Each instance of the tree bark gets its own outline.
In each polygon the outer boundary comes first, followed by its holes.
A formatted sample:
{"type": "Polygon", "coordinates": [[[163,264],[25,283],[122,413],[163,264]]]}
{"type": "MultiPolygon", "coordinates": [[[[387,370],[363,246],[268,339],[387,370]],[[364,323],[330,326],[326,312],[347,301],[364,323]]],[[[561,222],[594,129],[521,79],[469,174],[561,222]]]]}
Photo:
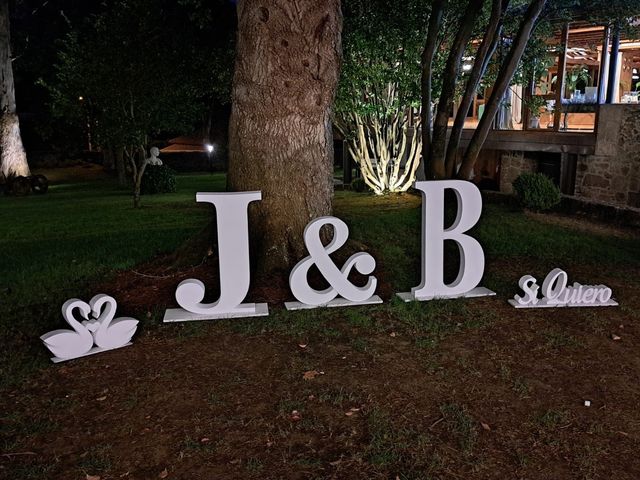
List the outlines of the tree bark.
{"type": "Polygon", "coordinates": [[[132,146],[130,150],[126,147],[124,150],[132,169],[133,197],[133,204],[134,208],[139,208],[141,205],[141,187],[142,179],[146,167],[146,163],[145,159],[146,155],[146,149],[142,146],[137,146],[139,147],[132,146]],[[140,159],[136,161],[136,155],[140,159]]]}
{"type": "Polygon", "coordinates": [[[330,214],[333,191],[332,171],[333,147],[331,109],[337,86],[341,53],[341,35],[342,19],[339,0],[239,0],[238,5],[238,33],[229,135],[229,159],[228,189],[232,191],[262,191],[262,200],[250,205],[250,221],[253,244],[258,247],[257,264],[260,273],[285,270],[306,255],[303,237],[304,228],[311,219],[330,214]]]}
{"type": "Polygon", "coordinates": [[[470,73],[460,105],[452,127],[446,153],[445,161],[446,177],[451,178],[454,176],[457,152],[458,151],[465,120],[479,84],[484,74],[498,43],[503,18],[502,13],[508,4],[508,0],[493,0],[491,14],[486,31],[480,46],[477,52],[473,67],[470,73]]]}
{"type": "Polygon", "coordinates": [[[115,150],[115,168],[117,173],[118,181],[118,185],[122,187],[127,186],[126,165],[124,155],[124,147],[117,147],[115,150]]]}
{"type": "Polygon", "coordinates": [[[445,167],[446,136],[448,127],[449,113],[449,108],[455,94],[455,88],[460,70],[461,60],[472,33],[475,22],[478,17],[485,0],[469,0],[464,14],[449,53],[443,75],[442,91],[440,96],[434,121],[432,141],[430,147],[430,174],[432,178],[444,178],[446,174],[445,167]]]}
{"type": "Polygon", "coordinates": [[[443,11],[444,13],[445,0],[434,0],[432,4],[425,44],[421,58],[421,91],[422,157],[416,175],[417,181],[422,181],[426,179],[426,162],[429,154],[432,136],[431,130],[432,124],[432,109],[431,105],[432,101],[432,83],[433,61],[438,45],[438,36],[442,23],[443,11]]]}
{"type": "Polygon", "coordinates": [[[30,174],[25,151],[21,139],[18,117],[16,111],[15,93],[10,44],[10,29],[8,0],[0,0],[0,126],[0,173],[6,178],[12,176],[29,176],[30,174]]]}
{"type": "Polygon", "coordinates": [[[468,180],[471,176],[475,163],[493,122],[500,105],[501,100],[510,84],[519,62],[523,54],[536,22],[545,5],[546,0],[532,0],[527,9],[511,48],[500,70],[491,95],[488,102],[485,106],[484,114],[477,127],[465,153],[461,167],[458,173],[458,178],[468,180]]]}
{"type": "MultiPolygon", "coordinates": [[[[140,201],[141,191],[141,185],[143,176],[147,165],[146,160],[146,149],[142,146],[138,146],[139,163],[137,167],[135,176],[134,181],[134,208],[139,208],[141,205],[140,201]]],[[[135,153],[134,155],[134,163],[135,161],[135,153]]]]}
{"type": "Polygon", "coordinates": [[[108,146],[102,148],[103,168],[107,170],[115,170],[115,153],[114,149],[108,146]]]}

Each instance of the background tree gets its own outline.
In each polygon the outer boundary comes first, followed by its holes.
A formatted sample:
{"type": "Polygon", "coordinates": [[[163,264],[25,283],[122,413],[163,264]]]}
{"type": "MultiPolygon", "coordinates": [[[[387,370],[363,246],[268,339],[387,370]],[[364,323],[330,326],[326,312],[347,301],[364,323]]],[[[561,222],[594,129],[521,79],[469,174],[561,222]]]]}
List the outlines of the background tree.
{"type": "Polygon", "coordinates": [[[480,44],[475,52],[474,61],[464,89],[458,108],[458,112],[455,117],[445,155],[445,173],[447,177],[453,177],[456,165],[456,158],[460,143],[466,115],[473,102],[474,97],[487,70],[500,39],[502,26],[504,19],[504,13],[510,0],[492,0],[490,16],[480,44]]]}
{"type": "Polygon", "coordinates": [[[303,239],[304,228],[311,219],[330,214],[333,190],[332,171],[333,156],[332,107],[338,82],[342,18],[339,0],[240,0],[237,7],[238,29],[235,71],[232,94],[232,112],[230,121],[228,186],[231,191],[261,190],[263,200],[252,205],[250,212],[252,235],[259,246],[258,267],[262,272],[286,269],[306,254],[303,239]]]}
{"type": "Polygon", "coordinates": [[[93,133],[93,141],[104,149],[116,152],[116,166],[122,179],[127,164],[132,177],[134,205],[140,206],[140,185],[151,137],[163,132],[190,133],[213,97],[227,97],[231,78],[223,73],[230,70],[229,45],[223,42],[219,48],[212,48],[205,38],[210,32],[202,29],[186,7],[169,1],[139,0],[116,0],[105,4],[105,8],[74,29],[63,41],[56,66],[56,80],[48,85],[52,96],[53,113],[61,120],[88,123],[93,133]]]}
{"type": "Polygon", "coordinates": [[[464,154],[463,160],[457,176],[464,179],[470,179],[476,161],[497,113],[502,99],[514,76],[537,21],[546,3],[546,0],[531,0],[522,18],[519,28],[505,59],[501,66],[491,94],[486,104],[484,113],[477,126],[470,142],[464,154]]]}
{"type": "Polygon", "coordinates": [[[434,72],[428,68],[429,53],[433,51],[434,45],[443,45],[448,54],[442,91],[438,99],[438,109],[432,131],[423,131],[423,155],[429,162],[430,178],[443,178],[456,176],[463,179],[470,179],[479,154],[493,125],[508,88],[515,83],[526,83],[540,76],[547,62],[549,48],[546,41],[562,21],[571,21],[574,17],[600,24],[627,25],[640,13],[640,4],[634,0],[588,0],[579,2],[575,0],[529,0],[525,2],[504,0],[486,1],[482,15],[479,9],[482,0],[469,0],[463,7],[463,13],[456,25],[454,41],[439,40],[442,23],[435,14],[456,15],[450,12],[452,2],[441,8],[442,0],[433,0],[433,10],[427,31],[423,60],[423,83],[422,105],[423,117],[427,105],[431,105],[432,95],[427,88],[434,72]],[[492,87],[491,95],[485,103],[484,112],[462,157],[461,163],[457,163],[462,130],[468,110],[480,85],[492,87]],[[447,144],[449,109],[454,100],[459,97],[459,105],[447,144]],[[461,71],[462,58],[473,58],[471,71],[465,75],[461,71]],[[502,55],[496,59],[494,52],[499,45],[502,55]],[[468,34],[473,23],[473,34],[468,34]],[[468,42],[475,37],[479,42],[468,42]]]}
{"type": "Polygon", "coordinates": [[[16,110],[15,89],[11,53],[10,24],[8,0],[0,0],[0,115],[0,174],[6,178],[14,176],[29,176],[30,172],[25,151],[22,142],[18,116],[16,110]]]}
{"type": "MultiPolygon", "coordinates": [[[[442,91],[439,97],[432,132],[423,132],[429,139],[429,145],[423,145],[423,157],[428,159],[430,178],[444,178],[456,175],[462,178],[469,178],[481,147],[484,143],[488,129],[492,124],[503,96],[514,75],[537,20],[547,0],[532,0],[524,12],[520,6],[507,13],[508,0],[493,0],[489,3],[482,0],[469,0],[457,16],[455,12],[448,14],[459,19],[456,23],[454,36],[445,46],[448,53],[445,69],[443,74],[444,80],[442,91]],[[519,27],[511,42],[511,46],[504,62],[497,67],[499,71],[480,123],[474,134],[470,148],[466,151],[462,167],[458,171],[456,161],[464,121],[469,107],[483,78],[502,35],[502,26],[506,16],[512,22],[519,22],[519,27]],[[447,138],[450,106],[461,92],[461,99],[448,143],[447,138]],[[469,75],[463,75],[461,67],[464,57],[474,57],[469,75]],[[477,46],[469,40],[473,38],[482,38],[477,46]]],[[[441,22],[433,18],[444,9],[439,0],[434,0],[435,12],[431,17],[427,31],[423,59],[422,82],[423,86],[422,109],[430,108],[433,96],[423,87],[430,84],[433,71],[428,66],[429,54],[439,42],[437,38],[441,29],[441,22]]]]}
{"type": "Polygon", "coordinates": [[[429,17],[425,44],[421,56],[421,68],[420,72],[421,94],[422,151],[421,161],[418,170],[417,175],[418,179],[422,181],[426,179],[426,171],[425,162],[428,154],[431,148],[432,138],[432,110],[434,94],[433,81],[433,77],[434,60],[439,45],[442,40],[441,33],[445,8],[446,0],[433,0],[429,17]]]}

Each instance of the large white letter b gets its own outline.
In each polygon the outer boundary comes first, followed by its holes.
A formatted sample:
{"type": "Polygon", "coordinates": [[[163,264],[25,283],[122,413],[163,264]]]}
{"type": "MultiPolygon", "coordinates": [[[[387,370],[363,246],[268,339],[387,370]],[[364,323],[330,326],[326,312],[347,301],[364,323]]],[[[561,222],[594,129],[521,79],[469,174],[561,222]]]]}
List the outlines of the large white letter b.
{"type": "Polygon", "coordinates": [[[438,298],[473,297],[477,296],[494,295],[494,292],[482,287],[476,288],[482,278],[484,270],[484,253],[478,241],[465,233],[475,225],[480,218],[482,207],[480,191],[473,183],[460,180],[416,182],[415,188],[421,191],[423,196],[422,211],[421,285],[413,288],[410,294],[406,293],[398,295],[407,301],[414,300],[426,300],[438,298]],[[457,277],[451,284],[444,284],[444,240],[452,240],[457,244],[460,256],[460,266],[457,277]],[[444,197],[446,188],[453,190],[457,199],[457,216],[450,228],[444,229],[445,215],[444,197]]]}

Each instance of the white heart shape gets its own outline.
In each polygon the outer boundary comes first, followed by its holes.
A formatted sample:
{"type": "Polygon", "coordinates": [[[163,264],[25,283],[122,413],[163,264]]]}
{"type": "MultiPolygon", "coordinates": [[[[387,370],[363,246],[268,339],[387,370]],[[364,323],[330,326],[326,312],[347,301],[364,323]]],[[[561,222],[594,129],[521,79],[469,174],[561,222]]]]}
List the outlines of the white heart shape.
{"type": "Polygon", "coordinates": [[[99,312],[96,309],[96,305],[101,299],[106,298],[113,298],[105,294],[97,294],[90,300],[89,304],[91,308],[92,312],[92,316],[98,321],[100,320],[103,314],[103,312],[107,307],[106,303],[101,304],[99,312]]]}
{"type": "Polygon", "coordinates": [[[87,321],[83,321],[82,323],[89,331],[94,333],[98,330],[100,326],[100,322],[94,319],[87,321]]]}

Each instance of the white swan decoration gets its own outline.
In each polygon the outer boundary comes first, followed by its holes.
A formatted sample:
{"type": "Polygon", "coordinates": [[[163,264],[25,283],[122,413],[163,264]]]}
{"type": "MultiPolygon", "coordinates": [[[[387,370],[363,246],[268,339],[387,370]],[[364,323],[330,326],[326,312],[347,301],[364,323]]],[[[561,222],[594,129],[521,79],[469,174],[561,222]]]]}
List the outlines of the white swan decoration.
{"type": "Polygon", "coordinates": [[[112,349],[122,347],[128,343],[137,329],[138,320],[128,317],[121,317],[114,320],[117,304],[113,297],[104,294],[100,294],[95,296],[91,299],[90,304],[93,316],[97,318],[98,328],[93,333],[93,337],[96,345],[101,348],[106,349],[112,349]]]}
{"type": "Polygon", "coordinates": [[[54,355],[60,359],[69,359],[84,355],[92,348],[94,341],[92,335],[85,325],[81,324],[73,315],[73,309],[78,308],[83,317],[87,320],[91,309],[87,303],[77,299],[69,299],[62,307],[62,315],[73,330],[58,329],[50,332],[40,337],[47,347],[54,355]]]}
{"type": "Polygon", "coordinates": [[[51,359],[54,363],[121,347],[128,345],[137,328],[138,320],[127,317],[114,319],[117,303],[113,297],[104,294],[100,294],[93,297],[89,304],[79,299],[69,299],[62,307],[63,317],[74,330],[55,330],[40,337],[44,344],[55,356],[51,359]],[[74,309],[78,309],[85,320],[81,322],[73,316],[74,309]]]}

